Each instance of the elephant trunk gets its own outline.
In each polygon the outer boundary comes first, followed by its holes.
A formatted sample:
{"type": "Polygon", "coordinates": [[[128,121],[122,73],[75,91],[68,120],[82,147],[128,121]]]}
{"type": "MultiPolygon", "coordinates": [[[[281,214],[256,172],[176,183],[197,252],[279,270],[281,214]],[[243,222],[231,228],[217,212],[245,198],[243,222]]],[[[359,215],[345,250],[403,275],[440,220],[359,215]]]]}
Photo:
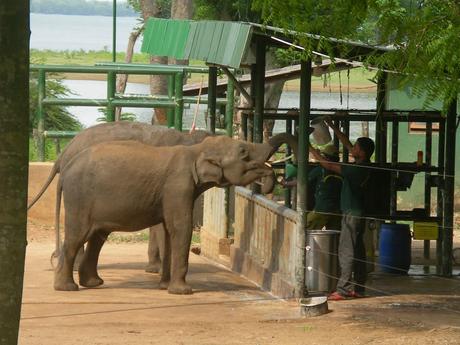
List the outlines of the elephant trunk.
{"type": "Polygon", "coordinates": [[[297,161],[298,153],[298,138],[295,136],[289,133],[281,133],[272,137],[268,140],[268,144],[271,146],[273,151],[272,154],[274,154],[282,144],[288,144],[291,148],[293,152],[296,159],[297,161]]]}

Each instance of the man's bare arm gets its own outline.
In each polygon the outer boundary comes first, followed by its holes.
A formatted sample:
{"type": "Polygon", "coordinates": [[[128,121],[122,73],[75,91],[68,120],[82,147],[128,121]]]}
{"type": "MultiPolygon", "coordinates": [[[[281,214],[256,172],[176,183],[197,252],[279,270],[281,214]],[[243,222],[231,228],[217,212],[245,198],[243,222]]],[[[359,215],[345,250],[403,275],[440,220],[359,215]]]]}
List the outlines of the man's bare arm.
{"type": "Polygon", "coordinates": [[[324,158],[320,153],[320,151],[310,146],[309,151],[313,156],[318,163],[327,170],[329,170],[338,174],[342,173],[341,172],[341,165],[338,164],[334,162],[332,162],[324,158]]]}
{"type": "Polygon", "coordinates": [[[342,132],[340,131],[339,127],[334,124],[331,119],[325,119],[326,124],[333,130],[337,137],[340,141],[345,147],[346,149],[350,151],[353,147],[353,145],[350,141],[348,137],[342,132]]]}

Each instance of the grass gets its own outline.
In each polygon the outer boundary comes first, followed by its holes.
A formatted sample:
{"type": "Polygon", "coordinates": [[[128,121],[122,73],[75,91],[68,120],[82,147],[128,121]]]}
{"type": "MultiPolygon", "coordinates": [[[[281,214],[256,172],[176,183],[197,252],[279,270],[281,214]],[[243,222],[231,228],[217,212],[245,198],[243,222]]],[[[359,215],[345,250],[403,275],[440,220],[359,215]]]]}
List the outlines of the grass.
{"type": "MultiPolygon", "coordinates": [[[[55,161],[58,155],[56,141],[53,139],[46,139],[45,146],[45,161],[55,161]]],[[[29,138],[29,162],[35,162],[39,161],[38,156],[38,150],[36,141],[32,138],[29,138]]],[[[60,150],[62,151],[71,139],[59,139],[60,150]]]]}

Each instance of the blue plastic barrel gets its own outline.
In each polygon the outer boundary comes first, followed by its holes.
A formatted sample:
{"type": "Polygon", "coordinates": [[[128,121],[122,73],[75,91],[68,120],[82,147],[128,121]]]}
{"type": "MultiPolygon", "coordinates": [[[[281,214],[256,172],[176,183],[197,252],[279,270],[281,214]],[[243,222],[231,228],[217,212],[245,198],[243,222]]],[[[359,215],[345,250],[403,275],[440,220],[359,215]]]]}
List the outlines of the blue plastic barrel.
{"type": "Polygon", "coordinates": [[[379,243],[379,265],[380,271],[396,274],[407,274],[411,261],[411,237],[409,225],[405,224],[387,224],[385,223],[381,225],[379,243]]]}

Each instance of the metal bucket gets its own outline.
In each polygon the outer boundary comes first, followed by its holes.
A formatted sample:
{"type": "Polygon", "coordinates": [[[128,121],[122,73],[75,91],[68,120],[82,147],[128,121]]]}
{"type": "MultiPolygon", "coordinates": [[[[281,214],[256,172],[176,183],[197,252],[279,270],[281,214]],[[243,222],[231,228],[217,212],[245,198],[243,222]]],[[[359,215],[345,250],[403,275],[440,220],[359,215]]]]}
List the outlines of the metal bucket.
{"type": "Polygon", "coordinates": [[[331,135],[329,131],[329,127],[327,125],[324,121],[324,116],[314,118],[311,122],[310,125],[314,130],[312,134],[314,142],[319,145],[324,145],[330,142],[332,139],[331,135]]]}
{"type": "Polygon", "coordinates": [[[339,241],[340,231],[330,230],[310,230],[306,232],[306,261],[305,282],[308,293],[326,293],[334,291],[336,287],[338,279],[338,258],[337,254],[339,241]]]}

